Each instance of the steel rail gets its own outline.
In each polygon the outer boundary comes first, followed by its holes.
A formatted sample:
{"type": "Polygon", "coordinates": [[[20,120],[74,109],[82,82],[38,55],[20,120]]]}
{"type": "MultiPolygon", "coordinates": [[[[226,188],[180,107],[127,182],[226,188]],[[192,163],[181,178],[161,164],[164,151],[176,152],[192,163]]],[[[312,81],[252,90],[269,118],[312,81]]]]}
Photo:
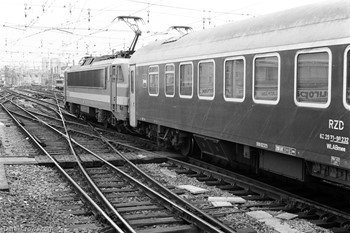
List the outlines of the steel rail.
{"type": "Polygon", "coordinates": [[[72,139],[69,133],[65,123],[65,120],[61,111],[59,107],[59,114],[61,118],[65,131],[66,134],[65,137],[69,144],[71,151],[75,158],[77,162],[78,166],[80,170],[84,175],[85,178],[93,188],[95,192],[103,202],[117,217],[122,223],[125,228],[131,233],[136,233],[136,232],[129,224],[119,213],[105,196],[95,183],[91,178],[82,164],[82,160],[81,159],[76,153],[73,147],[72,143],[72,139]]]}
{"type": "Polygon", "coordinates": [[[166,195],[170,196],[178,202],[190,209],[194,212],[204,217],[204,219],[199,217],[186,209],[186,208],[175,203],[167,198],[161,194],[155,191],[132,177],[119,169],[112,164],[97,155],[95,156],[104,162],[112,168],[123,174],[127,177],[140,185],[146,189],[153,194],[177,208],[179,211],[183,211],[185,213],[193,219],[196,220],[195,224],[202,229],[206,231],[213,232],[235,232],[234,230],[201,210],[182,199],[165,187],[145,173],[118,151],[114,146],[110,144],[108,140],[101,135],[100,136],[101,140],[102,140],[122,158],[135,170],[144,177],[145,177],[160,189],[166,192],[166,195]]]}
{"type": "MultiPolygon", "coordinates": [[[[126,173],[116,167],[101,157],[79,143],[73,139],[52,127],[45,122],[38,118],[34,115],[29,112],[27,113],[32,116],[44,124],[57,132],[67,139],[71,140],[76,145],[93,155],[118,172],[139,185],[158,198],[159,198],[173,207],[186,214],[195,220],[197,226],[198,226],[206,231],[218,233],[231,232],[229,233],[235,232],[234,230],[221,223],[217,220],[207,214],[203,212],[199,209],[186,202],[186,206],[187,207],[191,206],[194,211],[198,213],[202,216],[205,216],[205,220],[192,213],[183,207],[175,203],[159,193],[155,191],[150,188],[126,173]],[[223,231],[214,225],[221,226],[219,227],[225,230],[223,231]]],[[[145,177],[155,183],[161,188],[167,192],[167,195],[169,195],[181,202],[185,202],[185,201],[177,196],[157,182],[155,181],[130,162],[129,163],[135,169],[145,177]]],[[[127,161],[128,161],[122,154],[118,151],[105,139],[101,136],[101,140],[105,141],[115,152],[127,161]]],[[[15,105],[18,107],[27,112],[22,107],[15,105]]],[[[90,179],[87,179],[92,183],[94,182],[90,179]]],[[[88,175],[83,172],[87,177],[88,175]]],[[[95,186],[98,190],[100,189],[95,186]]],[[[107,199],[107,203],[109,202],[107,199]]],[[[114,208],[114,207],[110,204],[114,208]]]]}
{"type": "MultiPolygon", "coordinates": [[[[326,212],[334,215],[340,218],[345,219],[350,219],[350,214],[345,212],[339,211],[333,208],[311,200],[296,195],[291,193],[272,186],[242,175],[229,171],[225,171],[224,174],[212,170],[214,166],[217,170],[223,171],[223,170],[211,164],[206,164],[210,169],[205,168],[195,165],[184,162],[176,159],[162,156],[171,162],[175,164],[180,164],[180,166],[188,167],[193,170],[198,172],[200,174],[208,174],[212,177],[225,182],[230,183],[234,183],[239,184],[243,188],[249,189],[258,193],[263,192],[267,193],[271,198],[278,200],[287,202],[298,203],[311,207],[320,211],[326,212]]],[[[119,143],[120,145],[152,154],[159,156],[163,155],[146,150],[134,147],[123,143],[119,143]]],[[[197,162],[202,164],[205,162],[199,161],[197,162]]],[[[190,158],[191,161],[196,159],[190,158]]],[[[350,222],[346,222],[348,225],[350,222]]]]}
{"type": "MultiPolygon", "coordinates": [[[[52,157],[28,131],[21,124],[8,110],[2,103],[0,103],[1,107],[7,112],[16,123],[27,135],[45,155],[49,157],[60,171],[69,181],[74,187],[84,198],[84,199],[92,205],[109,223],[118,233],[125,233],[108,215],[105,211],[101,209],[99,205],[93,200],[91,198],[63,169],[56,160],[56,159],[52,157]]],[[[40,119],[33,115],[29,113],[31,115],[39,121],[43,123],[47,126],[59,133],[62,134],[62,133],[53,128],[49,125],[44,122],[40,119]]],[[[15,104],[18,107],[24,111],[26,110],[15,104]]],[[[11,102],[14,104],[12,101],[11,102]]]]}
{"type": "Polygon", "coordinates": [[[339,211],[333,208],[306,198],[301,197],[297,195],[270,185],[261,182],[245,176],[229,171],[224,171],[224,173],[217,172],[212,170],[214,169],[222,171],[222,169],[213,165],[191,158],[189,159],[198,164],[199,163],[204,164],[211,169],[204,168],[196,165],[186,163],[182,161],[171,158],[168,159],[175,162],[173,163],[183,164],[190,168],[194,170],[198,169],[199,170],[205,170],[209,173],[212,174],[219,179],[221,179],[229,183],[230,181],[232,182],[241,183],[245,185],[250,187],[252,191],[256,190],[257,191],[261,191],[265,192],[269,195],[279,197],[281,201],[286,201],[303,204],[321,211],[326,212],[345,219],[350,219],[350,214],[342,211],[339,211]]]}
{"type": "MultiPolygon", "coordinates": [[[[159,193],[153,190],[138,180],[116,167],[112,164],[76,141],[72,137],[70,139],[73,143],[97,158],[121,174],[128,179],[133,181],[144,189],[156,196],[177,209],[182,212],[192,217],[191,218],[196,220],[197,224],[207,231],[214,233],[222,233],[227,232],[234,233],[233,229],[227,227],[227,226],[223,225],[223,228],[226,228],[226,231],[222,231],[215,226],[208,222],[200,218],[187,210],[181,206],[171,201],[167,198],[159,193]]],[[[146,177],[154,182],[156,182],[146,174],[141,171],[141,170],[134,165],[133,166],[146,177]]],[[[158,183],[158,184],[162,189],[166,189],[170,194],[176,198],[180,198],[174,194],[158,183]]],[[[208,216],[221,225],[222,225],[220,222],[210,216],[208,216]]],[[[56,131],[65,137],[69,137],[58,131],[56,131]]],[[[127,160],[120,152],[116,152],[120,155],[127,160]]],[[[111,208],[115,209],[110,203],[111,208]]],[[[116,149],[111,145],[113,150],[116,149]]],[[[105,203],[109,203],[108,199],[105,203]]],[[[203,212],[206,216],[208,214],[203,212]]],[[[92,181],[91,179],[91,183],[95,183],[92,181]]],[[[98,187],[95,188],[99,190],[98,187]]],[[[186,204],[190,205],[189,203],[186,204]]]]}
{"type": "MultiPolygon", "coordinates": [[[[198,225],[210,232],[222,233],[227,232],[235,232],[231,229],[227,227],[227,231],[221,231],[216,227],[207,222],[190,212],[184,208],[169,200],[167,198],[151,189],[150,188],[126,173],[116,167],[101,157],[79,143],[73,139],[52,127],[45,122],[38,118],[34,114],[28,113],[41,122],[51,128],[64,137],[68,140],[68,137],[76,145],[96,157],[115,170],[119,173],[136,183],[145,189],[172,206],[176,208],[180,211],[185,213],[193,219],[195,219],[198,225]]],[[[119,216],[123,219],[116,210],[113,211],[114,207],[109,202],[106,198],[104,201],[110,209],[119,217],[119,216]]],[[[86,178],[96,189],[100,191],[98,188],[90,178],[86,178]]],[[[87,172],[83,172],[84,175],[88,177],[87,172]]],[[[96,193],[102,193],[98,195],[104,196],[101,191],[96,193]]],[[[118,152],[125,160],[126,158],[118,152]]],[[[145,174],[149,180],[151,178],[145,174]]],[[[168,190],[168,192],[172,194],[172,192],[168,190]]],[[[22,109],[19,105],[18,107],[22,109]]]]}
{"type": "Polygon", "coordinates": [[[20,95],[25,96],[30,98],[35,99],[42,102],[46,103],[55,107],[56,107],[56,105],[50,102],[44,100],[40,100],[37,98],[32,97],[22,93],[21,92],[25,92],[29,94],[34,94],[35,96],[35,94],[39,95],[44,96],[50,99],[54,99],[52,97],[47,95],[48,94],[38,92],[36,91],[30,91],[26,89],[21,89],[19,90],[20,92],[14,90],[8,90],[8,92],[10,92],[20,95]]]}
{"type": "MultiPolygon", "coordinates": [[[[93,152],[87,148],[81,145],[77,142],[72,139],[73,142],[80,147],[85,150],[89,153],[93,155],[100,160],[113,169],[127,178],[131,180],[158,198],[169,204],[173,207],[184,213],[185,213],[190,216],[197,221],[197,226],[199,226],[206,231],[213,233],[236,232],[233,229],[225,227],[227,231],[223,231],[219,229],[215,226],[207,221],[204,220],[193,214],[183,207],[170,200],[161,194],[155,191],[141,182],[118,168],[109,162],[93,152]]],[[[170,191],[157,182],[155,181],[146,174],[141,171],[141,173],[145,175],[143,176],[157,183],[162,189],[166,189],[169,193],[177,199],[180,198],[175,194],[174,194],[170,191]]],[[[118,155],[121,155],[119,151],[118,155]]],[[[140,169],[136,167],[136,169],[138,169],[139,170],[140,169]]],[[[218,220],[213,219],[216,221],[218,220]]],[[[189,202],[188,205],[190,205],[189,202]]]]}
{"type": "MultiPolygon", "coordinates": [[[[43,114],[43,113],[36,112],[31,110],[26,110],[29,112],[33,113],[35,115],[45,117],[55,121],[60,121],[61,123],[61,119],[60,118],[56,118],[52,116],[43,114]]],[[[69,121],[65,120],[66,123],[73,124],[77,126],[86,126],[86,125],[79,123],[71,121],[69,121]]],[[[63,114],[65,114],[64,112],[63,114]]]]}
{"type": "Polygon", "coordinates": [[[48,127],[55,131],[57,133],[64,137],[67,141],[70,147],[71,151],[75,158],[79,167],[79,168],[84,175],[87,180],[101,199],[117,217],[123,224],[124,226],[128,231],[128,232],[135,233],[133,229],[127,222],[117,211],[113,206],[107,199],[96,185],[89,176],[84,168],[81,163],[81,160],[77,155],[71,143],[71,139],[68,133],[67,126],[66,128],[64,117],[59,107],[59,114],[61,118],[63,126],[65,130],[66,134],[64,134],[34,115],[27,111],[21,107],[16,105],[16,106],[20,108],[36,119],[38,121],[44,124],[48,127]]]}
{"type": "Polygon", "coordinates": [[[52,103],[45,101],[39,100],[36,98],[29,96],[28,96],[24,94],[13,91],[8,91],[24,99],[29,99],[34,102],[40,105],[41,106],[48,108],[51,110],[56,112],[56,114],[59,114],[59,110],[53,108],[46,105],[44,104],[48,104],[56,107],[59,109],[61,108],[56,105],[52,103]],[[40,103],[43,102],[45,103],[40,103]]]}
{"type": "MultiPolygon", "coordinates": [[[[164,158],[179,164],[189,167],[194,170],[197,170],[201,173],[206,174],[202,172],[204,170],[213,177],[220,179],[229,183],[233,181],[234,182],[241,185],[243,189],[244,188],[248,188],[252,191],[260,192],[262,191],[266,193],[271,197],[277,200],[278,198],[281,202],[286,201],[298,203],[317,209],[321,211],[329,213],[339,217],[343,219],[350,219],[350,214],[343,212],[337,210],[333,208],[311,200],[296,195],[264,183],[255,180],[238,174],[233,172],[229,172],[223,176],[223,174],[191,164],[191,165],[182,161],[167,157],[164,156],[164,158]]],[[[153,154],[160,156],[159,154],[146,150],[134,147],[133,146],[118,142],[120,145],[153,154]]],[[[104,138],[105,142],[109,145],[111,140],[104,138]]],[[[123,155],[117,152],[121,157],[130,163],[123,155]]],[[[97,137],[103,138],[99,133],[97,137]]],[[[209,164],[210,168],[215,166],[209,164]]],[[[192,157],[191,160],[195,160],[192,157]]],[[[113,151],[115,149],[112,147],[113,151]]],[[[203,163],[202,161],[199,162],[203,163]]]]}

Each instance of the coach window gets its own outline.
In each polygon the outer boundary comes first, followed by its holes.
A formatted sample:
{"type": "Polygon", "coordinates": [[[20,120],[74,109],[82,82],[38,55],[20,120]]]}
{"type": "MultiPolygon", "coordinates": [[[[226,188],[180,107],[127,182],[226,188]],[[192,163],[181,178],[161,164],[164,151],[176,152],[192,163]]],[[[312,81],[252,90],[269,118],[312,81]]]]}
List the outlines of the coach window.
{"type": "Polygon", "coordinates": [[[245,58],[243,57],[238,57],[236,58],[229,58],[225,60],[224,67],[225,72],[224,75],[224,98],[226,101],[243,102],[243,101],[245,97],[245,58]]]}
{"type": "Polygon", "coordinates": [[[329,106],[330,100],[330,96],[331,64],[331,54],[329,49],[317,49],[315,50],[311,50],[301,51],[296,54],[295,80],[294,85],[295,86],[294,97],[296,105],[300,106],[325,108],[329,106]]]}
{"type": "Polygon", "coordinates": [[[131,70],[130,75],[130,90],[133,95],[134,92],[134,80],[135,82],[134,72],[135,71],[131,70]]]}
{"type": "Polygon", "coordinates": [[[197,88],[199,100],[200,99],[206,99],[210,100],[214,99],[215,93],[215,71],[214,69],[215,65],[213,60],[209,60],[211,61],[202,61],[198,63],[198,90],[197,88]]]}
{"type": "Polygon", "coordinates": [[[117,83],[124,83],[124,78],[121,66],[117,66],[117,83]]]}
{"type": "Polygon", "coordinates": [[[258,103],[267,104],[277,104],[279,100],[279,92],[280,88],[279,84],[280,76],[280,58],[279,54],[273,54],[259,55],[255,56],[254,60],[253,73],[253,98],[254,102],[258,103]]]}
{"type": "Polygon", "coordinates": [[[165,95],[168,97],[174,97],[175,93],[175,66],[172,64],[169,64],[165,65],[165,95]]]}
{"type": "Polygon", "coordinates": [[[150,66],[148,70],[148,81],[149,85],[148,87],[149,95],[153,96],[157,96],[159,92],[159,67],[157,66],[150,66]]]}
{"type": "Polygon", "coordinates": [[[180,97],[185,98],[192,98],[193,94],[193,67],[192,63],[182,63],[181,62],[179,71],[180,69],[179,87],[179,91],[180,97]]]}
{"type": "Polygon", "coordinates": [[[344,81],[343,102],[345,107],[349,110],[350,110],[350,46],[345,50],[344,61],[344,81]]]}
{"type": "Polygon", "coordinates": [[[116,66],[112,66],[111,69],[112,81],[115,82],[116,80],[115,75],[116,77],[116,66]]]}

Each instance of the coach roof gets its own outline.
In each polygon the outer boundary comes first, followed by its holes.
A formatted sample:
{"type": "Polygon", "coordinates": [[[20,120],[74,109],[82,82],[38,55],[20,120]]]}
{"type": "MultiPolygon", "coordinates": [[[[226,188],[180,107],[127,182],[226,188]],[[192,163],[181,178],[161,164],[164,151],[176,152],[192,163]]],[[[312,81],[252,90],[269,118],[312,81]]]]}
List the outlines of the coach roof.
{"type": "Polygon", "coordinates": [[[303,48],[317,46],[326,46],[332,44],[350,43],[350,0],[344,0],[342,1],[331,1],[314,4],[249,19],[228,24],[205,30],[194,32],[181,37],[160,41],[154,42],[137,50],[131,59],[131,63],[158,63],[182,60],[189,60],[195,57],[218,56],[226,54],[227,56],[272,51],[276,51],[291,48],[303,48]]]}

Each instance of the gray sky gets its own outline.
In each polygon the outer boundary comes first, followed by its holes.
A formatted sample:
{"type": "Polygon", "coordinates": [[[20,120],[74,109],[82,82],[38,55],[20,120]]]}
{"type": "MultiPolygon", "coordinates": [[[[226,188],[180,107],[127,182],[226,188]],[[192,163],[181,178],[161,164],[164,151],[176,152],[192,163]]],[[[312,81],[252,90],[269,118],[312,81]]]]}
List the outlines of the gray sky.
{"type": "Polygon", "coordinates": [[[64,62],[72,63],[73,59],[77,61],[87,54],[97,55],[110,54],[113,49],[117,51],[129,46],[134,36],[132,30],[123,22],[117,20],[113,21],[117,16],[128,15],[143,17],[145,24],[140,24],[142,35],[138,43],[138,47],[146,44],[153,40],[170,36],[164,34],[170,26],[179,25],[190,26],[196,31],[224,24],[233,21],[237,21],[269,13],[312,3],[320,1],[316,0],[212,0],[197,1],[173,0],[76,0],[71,1],[65,0],[4,0],[0,9],[0,21],[2,25],[0,29],[0,66],[7,65],[25,66],[29,68],[40,67],[42,56],[51,58],[58,57],[64,62]]]}

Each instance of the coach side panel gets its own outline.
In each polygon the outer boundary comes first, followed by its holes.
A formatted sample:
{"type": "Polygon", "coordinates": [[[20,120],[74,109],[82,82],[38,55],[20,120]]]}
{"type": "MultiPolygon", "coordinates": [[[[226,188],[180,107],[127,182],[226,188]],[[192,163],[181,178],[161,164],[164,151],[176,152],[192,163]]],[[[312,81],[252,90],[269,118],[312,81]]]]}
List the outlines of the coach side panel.
{"type": "Polygon", "coordinates": [[[212,58],[171,63],[146,65],[137,68],[136,88],[137,92],[137,116],[138,120],[161,125],[197,134],[239,143],[306,159],[312,161],[339,166],[349,169],[349,136],[348,129],[350,122],[349,110],[344,107],[343,100],[343,61],[346,45],[313,49],[307,49],[284,51],[270,53],[244,55],[245,71],[244,97],[235,101],[227,98],[224,79],[227,61],[238,59],[242,56],[212,58]],[[317,72],[326,72],[324,80],[319,85],[317,79],[314,86],[298,78],[297,73],[308,72],[313,68],[311,64],[322,57],[323,61],[320,69],[316,69],[313,75],[318,76],[317,72]],[[204,84],[198,81],[199,72],[210,69],[200,65],[205,63],[214,63],[215,67],[213,75],[214,86],[206,89],[204,84]],[[174,66],[174,95],[167,95],[169,80],[165,77],[170,64],[174,66]],[[271,72],[277,75],[277,88],[268,80],[260,81],[261,72],[266,73],[271,72]],[[180,82],[180,73],[185,76],[192,72],[192,77],[180,82]],[[181,89],[189,86],[186,80],[192,83],[192,89],[188,87],[188,93],[181,89]],[[209,94],[209,99],[205,93],[213,91],[213,95],[209,94]]]}

